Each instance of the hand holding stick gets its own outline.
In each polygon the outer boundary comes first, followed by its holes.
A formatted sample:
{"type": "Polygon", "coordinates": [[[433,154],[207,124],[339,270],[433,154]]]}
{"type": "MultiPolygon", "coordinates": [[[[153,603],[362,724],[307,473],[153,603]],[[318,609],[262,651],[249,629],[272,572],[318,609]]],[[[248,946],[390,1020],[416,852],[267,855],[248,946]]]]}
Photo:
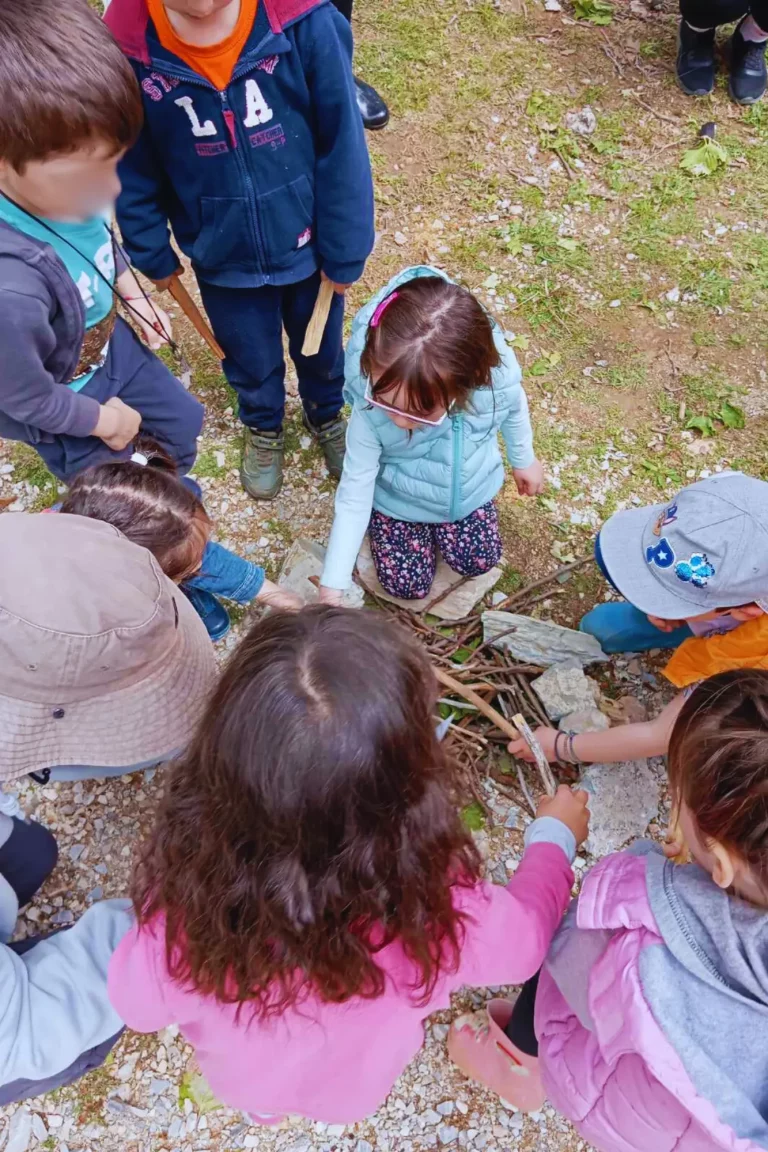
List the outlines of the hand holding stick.
{"type": "Polygon", "coordinates": [[[319,352],[335,290],[332,282],[322,278],[313,312],[307,327],[302,348],[302,356],[314,356],[319,352]]]}
{"type": "Polygon", "coordinates": [[[516,740],[522,737],[533,751],[546,793],[553,797],[558,789],[548,762],[529,727],[521,715],[514,716],[515,726],[508,721],[471,688],[466,687],[440,668],[435,666],[434,672],[438,681],[453,692],[471,703],[511,740],[516,740]]]}

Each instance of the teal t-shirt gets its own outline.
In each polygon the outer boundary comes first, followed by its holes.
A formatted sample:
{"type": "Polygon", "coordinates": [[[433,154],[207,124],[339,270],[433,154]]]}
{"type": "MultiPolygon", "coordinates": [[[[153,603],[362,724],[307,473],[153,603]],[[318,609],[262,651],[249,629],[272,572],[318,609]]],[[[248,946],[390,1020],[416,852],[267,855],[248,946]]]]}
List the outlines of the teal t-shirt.
{"type": "MultiPolygon", "coordinates": [[[[0,218],[14,228],[51,246],[60,258],[77,286],[85,307],[86,330],[105,319],[112,306],[113,293],[110,287],[115,281],[115,265],[113,245],[106,219],[100,215],[81,222],[66,222],[47,220],[43,223],[30,216],[0,194],[0,218]],[[94,264],[108,281],[109,285],[95,271],[94,264]]],[[[95,368],[74,379],[68,386],[79,392],[94,374],[95,368]]]]}

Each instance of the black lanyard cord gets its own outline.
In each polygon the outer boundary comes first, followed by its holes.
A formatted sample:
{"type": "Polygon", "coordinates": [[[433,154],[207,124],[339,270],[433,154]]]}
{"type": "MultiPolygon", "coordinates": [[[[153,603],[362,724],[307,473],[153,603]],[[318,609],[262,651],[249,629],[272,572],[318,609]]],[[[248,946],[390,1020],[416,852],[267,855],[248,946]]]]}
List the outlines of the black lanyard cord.
{"type": "MultiPolygon", "coordinates": [[[[117,289],[90,258],[66,237],[57,232],[47,221],[30,212],[3,191],[0,191],[3,198],[58,239],[67,245],[91,267],[123,306],[141,322],[145,319],[117,289]]],[[[176,343],[168,332],[154,304],[139,280],[135,277],[143,298],[150,307],[160,328],[160,333],[175,355],[180,355],[180,351],[176,343]]],[[[105,221],[105,227],[112,241],[113,247],[122,257],[128,268],[131,264],[122,246],[118,241],[110,224],[105,221]]]]}

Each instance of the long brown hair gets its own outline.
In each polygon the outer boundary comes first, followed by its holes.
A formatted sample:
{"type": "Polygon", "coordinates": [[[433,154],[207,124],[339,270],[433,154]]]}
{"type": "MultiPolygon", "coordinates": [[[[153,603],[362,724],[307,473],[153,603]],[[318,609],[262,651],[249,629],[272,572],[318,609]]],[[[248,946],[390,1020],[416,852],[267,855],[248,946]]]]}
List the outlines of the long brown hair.
{"type": "Polygon", "coordinates": [[[768,892],[768,671],[741,669],[718,674],[702,682],[686,702],[674,726],[668,752],[668,768],[671,789],[676,802],[685,802],[704,841],[716,841],[733,852],[747,864],[759,884],[768,892]]]}
{"type": "Polygon", "coordinates": [[[457,769],[435,736],[436,683],[425,654],[410,636],[379,613],[317,606],[295,613],[277,613],[257,623],[233,654],[211,698],[189,750],[172,769],[153,832],[143,848],[132,892],[140,924],[164,915],[167,967],[174,980],[225,1003],[250,1004],[257,1017],[281,1013],[309,991],[328,1003],[380,996],[386,983],[375,954],[397,940],[414,966],[413,994],[427,999],[442,971],[456,968],[463,936],[462,917],[453,907],[450,884],[472,885],[480,875],[477,851],[457,812],[457,769]]]}
{"type": "Polygon", "coordinates": [[[177,584],[198,570],[211,532],[211,523],[200,501],[178,476],[172,458],[153,440],[144,436],[136,441],[135,448],[148,459],[146,465],[132,461],[105,463],[88,468],[74,479],[62,503],[61,512],[84,516],[111,524],[122,532],[130,541],[148,549],[155,557],[167,576],[177,584]]]}
{"type": "Polygon", "coordinates": [[[397,288],[374,325],[369,325],[361,361],[361,371],[371,382],[371,393],[375,398],[397,386],[401,389],[398,404],[417,416],[427,416],[439,408],[464,408],[475,388],[492,387],[492,370],[501,364],[501,358],[495,345],[491,320],[480,304],[468,290],[437,276],[415,277],[397,288]]]}

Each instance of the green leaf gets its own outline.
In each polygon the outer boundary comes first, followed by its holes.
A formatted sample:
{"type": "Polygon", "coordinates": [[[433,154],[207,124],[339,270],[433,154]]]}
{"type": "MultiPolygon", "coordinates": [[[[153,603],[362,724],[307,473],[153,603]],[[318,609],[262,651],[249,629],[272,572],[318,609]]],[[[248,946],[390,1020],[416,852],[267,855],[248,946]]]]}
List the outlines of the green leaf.
{"type": "Polygon", "coordinates": [[[185,1072],[179,1086],[179,1105],[183,1108],[184,1101],[188,1098],[202,1115],[224,1107],[221,1101],[215,1096],[203,1075],[185,1072]]]}
{"type": "Polygon", "coordinates": [[[696,147],[685,152],[680,162],[679,167],[696,176],[707,176],[712,174],[728,162],[728,153],[726,148],[721,144],[708,137],[703,137],[696,147]]]}
{"type": "Polygon", "coordinates": [[[570,237],[559,237],[556,242],[557,246],[567,251],[572,252],[576,250],[578,246],[578,242],[574,239],[570,237]]]}
{"type": "Polygon", "coordinates": [[[557,504],[551,497],[543,496],[539,496],[539,504],[547,511],[554,513],[557,511],[557,504]]]}
{"type": "Polygon", "coordinates": [[[746,419],[743,409],[729,401],[725,401],[717,414],[717,418],[728,428],[742,429],[745,427],[746,419]]]}
{"type": "Polygon", "coordinates": [[[470,831],[479,831],[485,828],[486,820],[484,811],[481,805],[475,801],[463,809],[461,815],[463,821],[470,831]]]}
{"type": "Polygon", "coordinates": [[[686,425],[687,429],[699,431],[705,439],[715,434],[715,429],[713,419],[709,416],[693,416],[688,421],[686,425]]]}
{"type": "Polygon", "coordinates": [[[518,334],[510,342],[512,347],[524,351],[528,349],[530,342],[529,337],[524,334],[518,334]]]}
{"type": "Polygon", "coordinates": [[[577,19],[586,20],[598,26],[607,25],[612,22],[614,10],[612,5],[604,0],[574,0],[574,13],[577,19]]]}
{"type": "Polygon", "coordinates": [[[551,370],[551,364],[548,356],[538,358],[529,369],[529,374],[537,377],[546,375],[551,370]]]}

